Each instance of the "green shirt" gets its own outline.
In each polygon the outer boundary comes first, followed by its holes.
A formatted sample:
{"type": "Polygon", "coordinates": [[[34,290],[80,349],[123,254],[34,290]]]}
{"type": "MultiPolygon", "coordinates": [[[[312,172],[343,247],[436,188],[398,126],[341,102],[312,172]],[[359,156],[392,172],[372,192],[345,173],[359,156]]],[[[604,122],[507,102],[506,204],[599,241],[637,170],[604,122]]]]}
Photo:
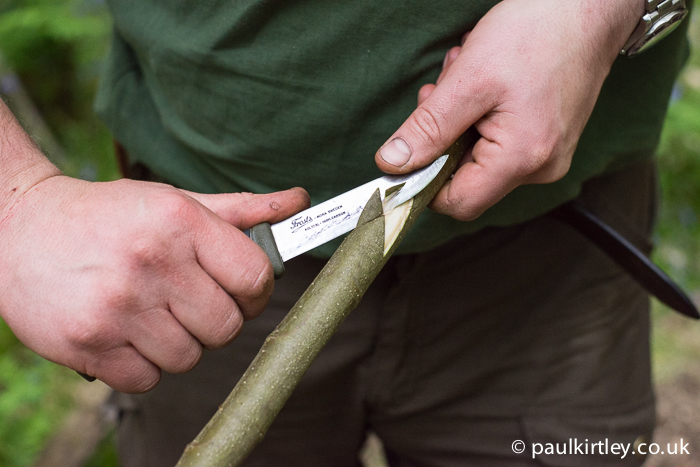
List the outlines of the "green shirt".
{"type": "MultiPolygon", "coordinates": [[[[200,192],[272,192],[300,185],[309,190],[313,205],[381,175],[374,162],[374,153],[415,109],[418,88],[436,80],[446,53],[498,0],[445,0],[430,2],[407,0],[400,2],[288,0],[200,0],[196,2],[140,0],[108,0],[115,26],[113,43],[95,108],[136,163],[140,162],[177,186],[200,192]]],[[[576,197],[584,180],[651,156],[657,144],[673,82],[687,54],[684,26],[639,58],[620,57],[614,65],[579,144],[569,174],[554,184],[521,186],[473,222],[462,222],[430,212],[423,215],[401,246],[401,253],[425,250],[459,235],[486,227],[524,222],[576,197]]],[[[318,255],[330,256],[337,242],[315,250],[318,255]]]]}

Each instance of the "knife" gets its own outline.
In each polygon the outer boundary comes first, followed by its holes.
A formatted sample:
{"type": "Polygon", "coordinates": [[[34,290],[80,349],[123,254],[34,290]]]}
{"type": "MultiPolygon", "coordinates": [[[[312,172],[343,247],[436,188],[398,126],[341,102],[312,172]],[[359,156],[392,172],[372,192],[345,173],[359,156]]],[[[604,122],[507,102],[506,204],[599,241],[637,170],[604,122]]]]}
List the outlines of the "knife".
{"type": "MultiPolygon", "coordinates": [[[[272,263],[276,280],[284,274],[284,262],[349,232],[355,228],[365,205],[374,192],[378,189],[386,212],[413,198],[433,180],[447,161],[448,155],[443,155],[430,165],[406,175],[381,177],[308,209],[276,224],[261,223],[244,232],[265,251],[272,263]]],[[[680,287],[633,245],[613,229],[576,203],[569,202],[552,211],[549,215],[571,226],[599,247],[636,279],[647,291],[678,312],[695,319],[700,319],[700,314],[693,303],[680,287]]],[[[78,372],[86,381],[95,381],[95,377],[78,372]]]]}
{"type": "MultiPolygon", "coordinates": [[[[349,232],[354,229],[366,204],[378,188],[385,212],[389,211],[416,196],[431,182],[440,171],[448,159],[448,155],[443,155],[427,166],[405,175],[389,175],[381,177],[337,196],[275,224],[261,223],[244,232],[265,251],[272,263],[276,280],[284,274],[284,262],[349,232]]],[[[85,380],[91,382],[97,378],[78,372],[85,380]]]]}
{"type": "Polygon", "coordinates": [[[387,212],[412,198],[425,188],[435,177],[447,161],[448,155],[443,155],[428,166],[405,175],[386,175],[351,190],[301,212],[276,224],[261,223],[244,232],[264,250],[272,263],[276,280],[284,274],[284,262],[349,232],[355,228],[365,205],[375,191],[379,189],[385,212],[387,212]]]}
{"type": "Polygon", "coordinates": [[[630,274],[647,292],[672,309],[692,319],[700,319],[700,314],[694,303],[681,288],[640,250],[618,232],[600,219],[578,202],[570,201],[551,211],[548,215],[572,227],[607,254],[614,261],[630,274]]]}

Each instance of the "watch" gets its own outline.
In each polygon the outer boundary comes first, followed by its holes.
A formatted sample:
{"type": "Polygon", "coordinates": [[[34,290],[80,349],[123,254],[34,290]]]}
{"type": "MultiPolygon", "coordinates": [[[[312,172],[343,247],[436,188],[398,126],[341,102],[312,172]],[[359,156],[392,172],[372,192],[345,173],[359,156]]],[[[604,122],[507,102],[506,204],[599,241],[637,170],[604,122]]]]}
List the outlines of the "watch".
{"type": "Polygon", "coordinates": [[[646,13],[641,19],[635,30],[626,43],[620,53],[633,56],[649,48],[665,37],[674,30],[687,15],[688,11],[685,5],[685,0],[645,0],[646,6],[646,13]]]}

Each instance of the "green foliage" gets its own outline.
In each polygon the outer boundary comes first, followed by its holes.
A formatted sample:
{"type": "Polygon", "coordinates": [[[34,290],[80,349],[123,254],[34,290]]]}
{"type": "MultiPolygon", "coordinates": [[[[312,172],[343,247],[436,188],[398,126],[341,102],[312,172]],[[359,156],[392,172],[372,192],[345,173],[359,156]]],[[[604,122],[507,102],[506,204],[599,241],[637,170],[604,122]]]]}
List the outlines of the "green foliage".
{"type": "Polygon", "coordinates": [[[31,465],[39,453],[48,436],[53,432],[70,406],[72,398],[67,389],[73,376],[67,371],[39,357],[21,344],[12,334],[4,323],[0,319],[0,464],[4,467],[17,467],[31,465]]]}
{"type": "Polygon", "coordinates": [[[97,447],[95,453],[91,459],[89,459],[83,467],[118,467],[120,465],[116,448],[115,433],[112,432],[104,438],[97,447]]]}
{"type": "Polygon", "coordinates": [[[87,4],[83,1],[79,2],[73,1],[35,1],[33,2],[17,2],[25,5],[3,12],[0,24],[0,42],[12,60],[22,68],[26,63],[31,61],[32,57],[23,57],[16,54],[20,52],[41,50],[41,44],[48,40],[58,43],[70,44],[82,50],[75,55],[77,59],[87,61],[95,59],[103,52],[102,46],[109,30],[109,22],[107,16],[96,14],[86,14],[90,11],[79,6],[87,4]]]}
{"type": "Polygon", "coordinates": [[[659,155],[662,194],[659,221],[657,229],[659,247],[657,259],[662,262],[671,275],[690,289],[697,289],[700,285],[700,223],[698,217],[700,209],[700,95],[696,90],[689,90],[683,100],[675,104],[670,110],[662,144],[659,155]]]}
{"type": "Polygon", "coordinates": [[[21,345],[19,341],[0,318],[0,357],[15,348],[19,345],[21,345]]]}
{"type": "Polygon", "coordinates": [[[0,17],[0,42],[3,53],[8,61],[19,74],[42,110],[50,109],[53,104],[61,103],[63,113],[68,108],[75,115],[90,108],[89,102],[94,86],[99,70],[98,63],[104,53],[110,25],[109,20],[104,11],[87,9],[85,6],[96,2],[74,1],[34,1],[11,2],[21,5],[3,13],[0,17]]]}
{"type": "Polygon", "coordinates": [[[689,290],[697,290],[700,286],[700,54],[698,50],[700,39],[700,30],[695,20],[690,36],[694,46],[694,52],[677,86],[677,98],[670,106],[658,152],[658,160],[661,179],[661,200],[657,233],[657,250],[655,258],[667,272],[689,290]]]}
{"type": "Polygon", "coordinates": [[[67,174],[93,180],[107,180],[117,178],[118,174],[113,160],[110,135],[93,114],[92,103],[99,77],[102,61],[107,50],[111,23],[103,4],[95,0],[10,0],[0,4],[0,50],[9,64],[17,73],[42,115],[68,155],[69,164],[60,168],[67,174]]]}
{"type": "MultiPolygon", "coordinates": [[[[700,60],[700,29],[697,15],[700,10],[696,7],[689,35],[693,48],[693,52],[677,86],[676,98],[670,106],[658,152],[658,160],[661,182],[661,199],[657,229],[655,260],[667,272],[687,291],[696,296],[700,285],[700,60]]],[[[697,324],[680,317],[658,302],[654,301],[652,317],[653,325],[653,365],[656,382],[671,381],[683,372],[697,372],[700,367],[700,329],[697,324]]]]}

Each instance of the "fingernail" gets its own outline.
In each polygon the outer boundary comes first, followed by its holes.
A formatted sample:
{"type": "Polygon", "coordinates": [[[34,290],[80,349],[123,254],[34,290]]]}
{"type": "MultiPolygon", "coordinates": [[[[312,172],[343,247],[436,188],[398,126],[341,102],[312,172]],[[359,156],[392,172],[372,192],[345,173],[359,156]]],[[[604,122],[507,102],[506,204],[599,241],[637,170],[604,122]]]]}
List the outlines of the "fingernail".
{"type": "Polygon", "coordinates": [[[450,52],[449,49],[445,56],[443,62],[442,68],[444,69],[447,65],[450,56],[450,52]]]}
{"type": "Polygon", "coordinates": [[[411,156],[411,147],[401,138],[395,138],[383,147],[380,151],[380,155],[384,161],[392,165],[400,167],[406,164],[409,160],[411,156]]]}

